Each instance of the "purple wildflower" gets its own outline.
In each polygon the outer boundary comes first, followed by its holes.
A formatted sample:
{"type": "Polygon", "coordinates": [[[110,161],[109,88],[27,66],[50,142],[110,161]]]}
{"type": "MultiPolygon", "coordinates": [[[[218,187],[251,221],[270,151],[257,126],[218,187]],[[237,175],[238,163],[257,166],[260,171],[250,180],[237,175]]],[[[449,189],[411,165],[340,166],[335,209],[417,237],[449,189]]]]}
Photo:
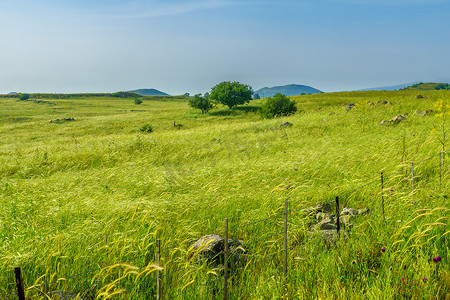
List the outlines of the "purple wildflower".
{"type": "Polygon", "coordinates": [[[381,250],[381,252],[385,252],[386,251],[385,247],[382,247],[381,250]]]}
{"type": "Polygon", "coordinates": [[[425,276],[422,280],[425,284],[428,280],[425,276]]]}
{"type": "Polygon", "coordinates": [[[436,263],[441,261],[443,259],[439,256],[436,257],[432,259],[434,260],[432,261],[436,262],[436,263]]]}

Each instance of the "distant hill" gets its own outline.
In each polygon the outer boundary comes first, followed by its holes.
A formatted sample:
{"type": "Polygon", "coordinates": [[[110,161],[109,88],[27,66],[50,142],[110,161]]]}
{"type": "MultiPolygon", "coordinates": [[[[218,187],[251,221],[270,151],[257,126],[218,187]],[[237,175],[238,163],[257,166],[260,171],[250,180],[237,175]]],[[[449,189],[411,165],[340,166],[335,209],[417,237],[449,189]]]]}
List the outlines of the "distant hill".
{"type": "Polygon", "coordinates": [[[448,83],[438,83],[430,82],[426,83],[420,82],[421,83],[414,84],[410,86],[404,88],[401,90],[417,90],[422,91],[431,90],[446,89],[450,89],[450,88],[448,83]]]}
{"type": "Polygon", "coordinates": [[[136,93],[141,95],[144,96],[167,96],[168,94],[155,89],[139,89],[135,90],[127,91],[129,92],[136,93]]]}
{"type": "Polygon", "coordinates": [[[419,83],[417,80],[416,82],[412,82],[403,84],[388,86],[384,86],[369,88],[358,90],[356,91],[391,91],[403,89],[409,86],[419,83]]]}
{"type": "Polygon", "coordinates": [[[255,91],[261,98],[270,97],[274,96],[276,93],[280,93],[285,95],[288,96],[294,96],[304,94],[314,94],[323,93],[320,90],[313,88],[309,86],[294,84],[289,84],[291,85],[280,86],[270,87],[272,88],[266,87],[262,88],[256,91],[255,91]]]}

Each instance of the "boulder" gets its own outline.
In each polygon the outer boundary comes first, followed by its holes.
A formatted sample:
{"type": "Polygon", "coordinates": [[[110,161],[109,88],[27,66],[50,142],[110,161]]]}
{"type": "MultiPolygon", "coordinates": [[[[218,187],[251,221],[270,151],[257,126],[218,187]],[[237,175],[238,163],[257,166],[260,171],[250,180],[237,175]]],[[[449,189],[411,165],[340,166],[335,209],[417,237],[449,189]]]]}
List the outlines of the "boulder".
{"type": "Polygon", "coordinates": [[[371,106],[375,105],[374,104],[372,101],[368,101],[367,104],[371,106]]]}
{"type": "MultiPolygon", "coordinates": [[[[190,257],[194,256],[198,257],[202,259],[206,259],[209,263],[218,265],[223,263],[224,259],[224,255],[225,239],[221,236],[217,234],[211,234],[202,237],[195,242],[190,248],[190,257]]],[[[245,252],[241,242],[233,239],[228,239],[228,245],[230,253],[237,260],[241,259],[241,257],[245,252]]]]}
{"type": "Polygon", "coordinates": [[[279,126],[279,128],[284,128],[293,126],[293,124],[289,122],[284,122],[283,124],[282,122],[279,126]]]}
{"type": "Polygon", "coordinates": [[[340,222],[346,224],[348,224],[350,221],[363,214],[365,214],[369,212],[369,209],[365,208],[366,209],[358,209],[348,208],[346,207],[341,211],[340,216],[340,222]]]}
{"type": "Polygon", "coordinates": [[[378,105],[384,105],[388,103],[387,101],[383,100],[379,100],[375,103],[378,105]]]}
{"type": "Polygon", "coordinates": [[[354,108],[355,106],[355,104],[353,103],[351,103],[347,105],[345,109],[347,112],[354,108]]]}
{"type": "Polygon", "coordinates": [[[419,99],[428,98],[426,96],[418,95],[414,97],[416,98],[414,99],[419,99]]]}

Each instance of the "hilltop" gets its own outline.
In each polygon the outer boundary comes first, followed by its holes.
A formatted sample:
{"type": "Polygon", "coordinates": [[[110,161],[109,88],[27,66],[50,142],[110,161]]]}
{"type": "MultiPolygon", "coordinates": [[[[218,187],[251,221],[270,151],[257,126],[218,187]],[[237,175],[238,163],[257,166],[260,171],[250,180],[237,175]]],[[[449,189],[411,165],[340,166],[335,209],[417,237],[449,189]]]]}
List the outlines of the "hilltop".
{"type": "Polygon", "coordinates": [[[448,83],[436,83],[430,82],[426,83],[420,82],[404,88],[400,90],[406,91],[407,90],[417,90],[422,91],[433,90],[446,89],[450,89],[448,83]]]}
{"type": "Polygon", "coordinates": [[[270,97],[274,96],[276,93],[280,93],[285,95],[288,96],[295,96],[305,94],[314,94],[323,93],[323,92],[319,90],[305,85],[291,84],[289,85],[269,87],[264,87],[254,92],[258,94],[259,94],[261,98],[270,97]]]}
{"type": "Polygon", "coordinates": [[[129,92],[130,92],[142,95],[143,96],[165,96],[169,95],[169,94],[162,92],[156,89],[150,88],[152,89],[139,89],[128,91],[129,92]]]}

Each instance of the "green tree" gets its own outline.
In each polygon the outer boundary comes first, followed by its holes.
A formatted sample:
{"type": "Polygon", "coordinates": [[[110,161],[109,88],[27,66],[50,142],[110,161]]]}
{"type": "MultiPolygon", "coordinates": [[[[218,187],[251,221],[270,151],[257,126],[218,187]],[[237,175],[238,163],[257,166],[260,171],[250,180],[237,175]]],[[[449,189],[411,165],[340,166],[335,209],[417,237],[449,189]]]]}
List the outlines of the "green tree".
{"type": "Polygon", "coordinates": [[[227,106],[231,109],[235,106],[244,104],[249,102],[252,98],[253,90],[249,85],[245,85],[238,82],[232,82],[226,81],[218,84],[213,87],[210,94],[210,99],[218,101],[218,102],[227,106]]]}
{"type": "Polygon", "coordinates": [[[253,96],[253,99],[256,100],[260,99],[261,98],[259,94],[257,93],[256,92],[253,96]]]}
{"type": "Polygon", "coordinates": [[[271,118],[281,116],[286,116],[295,113],[297,109],[295,101],[291,101],[288,97],[282,94],[278,93],[275,96],[268,98],[266,102],[263,105],[261,109],[261,116],[264,118],[271,118]]]}
{"type": "Polygon", "coordinates": [[[143,101],[139,98],[135,98],[134,103],[137,105],[141,104],[143,101]]]}
{"type": "Polygon", "coordinates": [[[207,113],[213,106],[213,105],[210,100],[206,97],[202,97],[201,94],[196,94],[194,97],[190,98],[188,103],[190,107],[197,109],[200,109],[202,113],[203,114],[207,113]]]}
{"type": "Polygon", "coordinates": [[[26,93],[22,93],[24,94],[20,94],[19,99],[24,101],[29,99],[30,98],[30,94],[26,93]]]}

